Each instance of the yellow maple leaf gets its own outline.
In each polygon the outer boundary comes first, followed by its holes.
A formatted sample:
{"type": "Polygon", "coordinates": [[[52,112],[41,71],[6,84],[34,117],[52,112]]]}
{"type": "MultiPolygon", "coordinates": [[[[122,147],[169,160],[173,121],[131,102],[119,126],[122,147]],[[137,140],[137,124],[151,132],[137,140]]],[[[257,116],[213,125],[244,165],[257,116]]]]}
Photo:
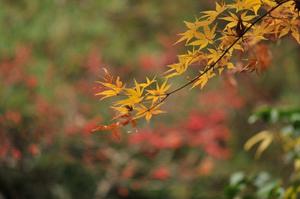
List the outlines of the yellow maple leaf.
{"type": "Polygon", "coordinates": [[[152,103],[155,103],[156,102],[163,97],[167,96],[166,95],[166,93],[169,89],[171,85],[167,84],[167,80],[165,80],[163,84],[160,87],[157,82],[156,87],[156,89],[148,90],[147,91],[150,95],[149,97],[148,95],[146,99],[151,100],[152,100],[152,103]]]}
{"type": "Polygon", "coordinates": [[[294,17],[288,21],[284,20],[282,20],[279,24],[276,29],[277,34],[279,34],[279,36],[277,37],[281,38],[291,32],[291,34],[296,40],[300,45],[300,35],[299,31],[300,21],[296,19],[298,18],[296,17],[294,17]]]}
{"type": "Polygon", "coordinates": [[[245,38],[246,36],[248,39],[249,44],[253,45],[263,40],[267,40],[267,37],[266,39],[265,35],[273,32],[273,27],[266,23],[260,23],[262,24],[255,25],[252,30],[249,34],[245,34],[245,38]]]}
{"type": "Polygon", "coordinates": [[[157,81],[155,80],[156,78],[155,76],[151,81],[147,76],[146,78],[146,82],[144,83],[138,84],[142,87],[145,88],[149,86],[155,82],[157,81]]]}
{"type": "Polygon", "coordinates": [[[199,73],[202,74],[198,79],[193,85],[192,88],[197,87],[195,86],[200,86],[201,89],[206,85],[209,80],[210,79],[215,76],[215,74],[212,69],[206,72],[202,71],[199,73]]]}
{"type": "Polygon", "coordinates": [[[101,92],[99,92],[94,95],[98,96],[99,95],[104,96],[100,99],[102,100],[106,98],[115,96],[117,95],[124,89],[125,85],[123,87],[123,83],[121,82],[119,77],[118,76],[115,82],[115,83],[116,84],[103,82],[99,81],[95,81],[100,84],[102,84],[107,89],[109,89],[101,92]]]}
{"type": "Polygon", "coordinates": [[[144,88],[139,85],[136,80],[134,80],[135,84],[135,87],[131,88],[125,89],[125,94],[127,95],[127,99],[120,100],[115,103],[116,106],[120,105],[125,106],[134,106],[134,105],[139,103],[143,100],[144,96],[143,97],[144,88]]]}
{"type": "MultiPolygon", "coordinates": [[[[217,39],[221,41],[221,43],[219,45],[219,49],[223,49],[223,50],[227,48],[237,39],[236,34],[234,30],[235,29],[227,28],[223,31],[222,36],[221,36],[217,39]]],[[[228,54],[231,55],[234,50],[238,50],[243,51],[243,47],[241,46],[240,42],[237,42],[229,49],[228,54]]]]}
{"type": "Polygon", "coordinates": [[[136,115],[134,119],[139,119],[137,118],[146,117],[144,118],[148,121],[150,121],[150,119],[151,119],[153,115],[155,115],[160,114],[165,112],[163,111],[158,109],[161,104],[157,105],[151,104],[153,105],[149,108],[148,108],[145,106],[141,104],[139,104],[136,108],[135,110],[137,111],[136,115]]]}
{"type": "MultiPolygon", "coordinates": [[[[127,107],[125,106],[111,106],[111,107],[115,112],[116,110],[116,115],[113,119],[113,120],[116,119],[117,119],[129,113],[128,105],[127,107]]],[[[133,107],[132,108],[133,110],[133,107]]]]}
{"type": "Polygon", "coordinates": [[[218,50],[208,48],[210,49],[207,50],[211,53],[207,55],[208,60],[209,58],[208,64],[213,64],[217,62],[222,55],[224,53],[218,50]]]}
{"type": "Polygon", "coordinates": [[[187,54],[179,55],[178,57],[179,63],[177,63],[169,65],[168,66],[170,69],[165,72],[164,73],[166,78],[169,78],[183,74],[187,69],[189,65],[197,61],[200,56],[203,56],[197,51],[188,51],[188,53],[187,54]],[[166,75],[167,74],[169,75],[166,75]]]}
{"type": "Polygon", "coordinates": [[[205,21],[199,21],[203,23],[201,25],[206,26],[207,26],[214,22],[219,15],[224,12],[227,8],[225,4],[220,5],[219,3],[216,3],[216,9],[214,10],[209,11],[205,11],[201,12],[201,13],[205,14],[199,18],[201,19],[205,19],[205,21]],[[207,23],[204,24],[204,22],[205,22],[207,23]]]}
{"type": "Polygon", "coordinates": [[[194,23],[189,22],[185,21],[184,22],[185,24],[188,29],[187,31],[179,34],[180,38],[175,44],[179,43],[183,41],[187,41],[185,42],[187,43],[191,40],[198,34],[197,31],[200,26],[198,26],[200,25],[196,23],[199,21],[197,21],[194,23]]]}
{"type": "Polygon", "coordinates": [[[240,21],[240,20],[246,24],[249,24],[250,21],[256,17],[256,15],[246,15],[249,13],[246,11],[244,12],[239,16],[238,16],[235,14],[231,12],[229,12],[230,16],[223,17],[220,19],[222,19],[229,22],[226,26],[226,28],[229,27],[227,28],[232,28],[237,27],[237,26],[240,21]]]}
{"type": "Polygon", "coordinates": [[[210,44],[214,43],[214,39],[216,35],[215,33],[217,25],[216,23],[215,26],[213,28],[209,28],[209,26],[205,26],[203,27],[204,33],[200,33],[195,36],[196,40],[190,43],[189,45],[195,46],[199,46],[199,49],[203,49],[204,48],[209,44],[210,44]]]}
{"type": "Polygon", "coordinates": [[[238,12],[242,10],[252,10],[255,14],[256,16],[258,11],[259,10],[262,5],[262,4],[261,0],[236,0],[234,4],[230,5],[230,7],[236,9],[237,13],[238,12]]]}
{"type": "Polygon", "coordinates": [[[169,74],[164,77],[169,78],[179,75],[180,75],[186,71],[187,67],[186,67],[187,65],[180,63],[177,63],[169,65],[168,66],[170,69],[165,72],[165,74],[169,74]]]}

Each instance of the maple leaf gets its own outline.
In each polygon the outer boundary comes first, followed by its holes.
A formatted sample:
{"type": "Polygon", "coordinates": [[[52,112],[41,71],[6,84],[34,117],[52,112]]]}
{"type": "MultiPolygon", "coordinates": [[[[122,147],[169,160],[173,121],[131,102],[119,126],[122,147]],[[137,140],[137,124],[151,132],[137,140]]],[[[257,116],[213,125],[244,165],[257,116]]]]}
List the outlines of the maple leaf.
{"type": "MultiPolygon", "coordinates": [[[[234,31],[234,29],[228,28],[227,28],[223,31],[222,36],[221,36],[217,39],[221,41],[220,45],[219,43],[219,48],[221,49],[225,49],[233,43],[236,39],[236,35],[234,31]]],[[[232,55],[232,52],[235,50],[239,50],[243,51],[244,50],[240,43],[238,42],[236,42],[235,45],[232,46],[230,50],[229,48],[228,54],[232,55]]]]}
{"type": "Polygon", "coordinates": [[[187,43],[194,38],[197,33],[198,28],[200,27],[198,23],[197,25],[197,21],[194,23],[189,22],[185,21],[184,22],[185,24],[189,30],[185,31],[187,32],[181,33],[179,34],[180,38],[175,44],[179,43],[183,41],[187,41],[185,42],[187,43]]]}
{"type": "Polygon", "coordinates": [[[140,103],[143,99],[144,98],[143,94],[144,88],[139,85],[136,80],[134,80],[135,82],[135,86],[136,87],[132,88],[125,89],[125,92],[128,97],[127,99],[120,100],[115,103],[116,106],[120,105],[125,106],[134,106],[136,104],[140,103]]]}
{"type": "Polygon", "coordinates": [[[163,97],[166,96],[167,89],[168,91],[171,85],[169,85],[167,84],[167,80],[165,80],[163,84],[160,87],[157,82],[156,85],[156,89],[152,90],[147,90],[147,92],[151,95],[146,98],[146,99],[151,100],[152,100],[152,103],[155,103],[156,102],[163,97]]]}
{"type": "Polygon", "coordinates": [[[187,65],[182,63],[176,63],[174,64],[168,65],[169,69],[170,68],[169,70],[164,73],[169,75],[164,76],[167,78],[167,79],[175,76],[180,75],[186,71],[187,67],[187,65]],[[169,73],[171,74],[168,74],[169,73]]]}
{"type": "Polygon", "coordinates": [[[288,24],[285,24],[279,32],[280,32],[279,36],[277,37],[281,38],[289,33],[291,29],[290,24],[286,23],[288,24]]]}
{"type": "MultiPolygon", "coordinates": [[[[220,71],[222,72],[225,67],[229,70],[233,69],[235,68],[233,63],[228,60],[230,60],[230,56],[224,56],[219,62],[219,69],[218,67],[219,71],[220,71]],[[222,67],[222,68],[220,67],[221,65],[222,67]]],[[[221,74],[220,72],[219,74],[221,74]]]]}
{"type": "Polygon", "coordinates": [[[212,69],[206,72],[202,71],[200,71],[200,74],[202,74],[194,84],[193,84],[192,88],[197,87],[195,86],[200,86],[201,89],[206,85],[209,80],[210,79],[215,76],[215,74],[212,69]]]}
{"type": "Polygon", "coordinates": [[[226,26],[226,28],[229,27],[227,28],[232,28],[237,26],[241,19],[242,22],[249,23],[249,21],[250,21],[256,17],[256,15],[247,15],[247,11],[243,12],[240,16],[238,16],[235,14],[231,12],[229,12],[230,16],[220,18],[222,19],[229,22],[226,26]]]}
{"type": "Polygon", "coordinates": [[[214,39],[216,35],[215,33],[217,25],[216,23],[214,27],[210,29],[209,26],[205,26],[203,27],[204,33],[200,33],[195,36],[196,40],[190,43],[189,45],[196,46],[200,46],[199,49],[203,49],[204,48],[209,44],[210,44],[214,43],[214,39]]]}
{"type": "Polygon", "coordinates": [[[209,11],[205,11],[201,12],[201,13],[205,14],[199,18],[201,19],[205,19],[205,21],[199,21],[203,23],[201,25],[200,23],[198,24],[199,26],[203,25],[207,26],[215,21],[217,17],[227,9],[226,5],[224,4],[220,5],[220,4],[216,2],[216,9],[214,10],[209,11]]]}
{"type": "Polygon", "coordinates": [[[124,88],[123,83],[121,82],[119,77],[117,77],[115,84],[111,83],[108,83],[97,81],[97,83],[101,84],[108,89],[109,90],[107,90],[100,92],[99,92],[95,94],[96,96],[100,95],[104,96],[100,99],[102,100],[106,98],[115,96],[119,94],[124,88]]]}
{"type": "MultiPolygon", "coordinates": [[[[117,119],[121,117],[123,117],[123,116],[128,114],[130,110],[129,109],[127,106],[112,106],[111,108],[117,112],[116,116],[112,119],[114,120],[117,119]]],[[[133,110],[133,107],[132,108],[133,110]]]]}
{"type": "Polygon", "coordinates": [[[138,84],[142,87],[145,88],[149,86],[155,82],[157,81],[155,80],[156,78],[155,76],[151,81],[147,76],[146,78],[146,82],[144,83],[138,84]]]}
{"type": "Polygon", "coordinates": [[[261,0],[236,0],[236,2],[234,4],[230,5],[230,7],[236,9],[236,13],[237,12],[244,10],[252,10],[255,14],[256,16],[258,11],[259,10],[262,5],[262,4],[261,0]]]}
{"type": "Polygon", "coordinates": [[[169,75],[164,76],[167,78],[167,79],[175,76],[180,75],[186,71],[189,65],[197,61],[202,55],[197,51],[188,51],[188,53],[186,54],[180,55],[178,56],[179,62],[168,66],[168,67],[171,68],[164,73],[169,75]],[[168,74],[169,72],[170,74],[168,74]]]}
{"type": "Polygon", "coordinates": [[[273,27],[266,23],[261,23],[263,24],[255,25],[251,32],[252,33],[246,34],[245,35],[246,38],[247,36],[249,44],[253,45],[263,40],[267,40],[268,39],[264,36],[267,34],[269,34],[273,32],[273,27]]]}
{"type": "Polygon", "coordinates": [[[208,64],[212,64],[218,61],[221,56],[222,56],[223,52],[213,49],[208,48],[210,49],[207,50],[211,53],[207,55],[208,60],[209,58],[208,64]]]}
{"type": "Polygon", "coordinates": [[[137,118],[146,117],[144,118],[148,121],[150,121],[150,119],[151,119],[153,115],[155,115],[159,114],[164,113],[164,111],[157,109],[163,104],[161,103],[158,105],[152,104],[151,108],[148,108],[141,104],[138,105],[138,107],[136,107],[136,111],[137,111],[136,115],[134,119],[139,119],[137,118]]]}
{"type": "Polygon", "coordinates": [[[286,20],[282,20],[280,23],[280,25],[278,25],[276,30],[279,34],[279,36],[277,37],[281,38],[291,32],[292,35],[300,45],[300,38],[299,27],[300,23],[298,19],[297,21],[297,17],[293,17],[292,19],[288,21],[286,20]]]}

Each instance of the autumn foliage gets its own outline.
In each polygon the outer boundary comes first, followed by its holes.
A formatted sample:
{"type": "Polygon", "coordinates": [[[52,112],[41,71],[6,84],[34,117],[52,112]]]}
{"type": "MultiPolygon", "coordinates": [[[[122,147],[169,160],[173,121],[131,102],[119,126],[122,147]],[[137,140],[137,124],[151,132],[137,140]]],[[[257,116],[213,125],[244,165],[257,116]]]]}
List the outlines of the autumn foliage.
{"type": "Polygon", "coordinates": [[[287,35],[291,35],[296,42],[300,44],[300,37],[299,28],[300,24],[299,15],[299,0],[276,1],[270,0],[237,0],[232,3],[216,2],[215,9],[201,12],[201,15],[192,22],[185,22],[187,29],[185,32],[179,34],[180,38],[176,43],[184,42],[188,52],[178,55],[178,62],[167,66],[168,68],[162,75],[158,75],[152,78],[146,77],[146,80],[141,82],[134,80],[133,85],[130,87],[123,83],[118,75],[115,79],[105,68],[103,80],[96,82],[104,89],[96,94],[101,100],[114,97],[111,107],[116,113],[113,118],[116,122],[109,125],[101,125],[94,130],[110,130],[119,137],[119,131],[120,127],[131,124],[135,127],[137,119],[144,118],[148,121],[155,115],[163,114],[162,106],[170,96],[187,87],[203,89],[208,82],[213,78],[229,72],[238,73],[246,71],[261,73],[270,62],[270,58],[266,44],[266,41],[276,41],[287,35]],[[194,78],[187,77],[187,82],[181,86],[175,87],[172,84],[172,80],[176,77],[183,77],[190,70],[196,70],[199,72],[194,78]],[[240,66],[235,65],[238,61],[240,66]],[[263,45],[256,45],[263,42],[263,45]]]}
{"type": "Polygon", "coordinates": [[[32,0],[28,1],[0,1],[0,65],[0,198],[73,198],[77,199],[93,198],[180,199],[184,198],[223,199],[297,199],[300,194],[300,121],[299,100],[300,96],[299,63],[299,0],[242,0],[196,1],[192,0],[172,1],[151,0],[73,1],[32,0]]]}

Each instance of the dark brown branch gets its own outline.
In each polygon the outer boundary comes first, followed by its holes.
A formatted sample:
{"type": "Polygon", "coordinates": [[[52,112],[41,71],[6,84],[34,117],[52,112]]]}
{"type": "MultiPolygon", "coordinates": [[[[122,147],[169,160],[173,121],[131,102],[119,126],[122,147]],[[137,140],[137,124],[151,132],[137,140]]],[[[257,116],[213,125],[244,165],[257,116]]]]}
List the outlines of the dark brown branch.
{"type": "Polygon", "coordinates": [[[237,38],[222,54],[217,60],[217,61],[212,64],[209,66],[203,71],[198,75],[186,83],[170,92],[166,93],[162,99],[157,103],[152,106],[143,113],[139,114],[141,115],[147,112],[152,110],[162,104],[168,97],[194,83],[195,82],[204,75],[211,70],[215,69],[215,67],[220,61],[230,50],[237,42],[242,39],[245,34],[251,30],[251,28],[263,19],[270,14],[276,9],[285,3],[286,3],[292,0],[287,0],[279,3],[268,11],[262,15],[252,22],[250,26],[246,28],[244,32],[240,34],[237,38]]]}

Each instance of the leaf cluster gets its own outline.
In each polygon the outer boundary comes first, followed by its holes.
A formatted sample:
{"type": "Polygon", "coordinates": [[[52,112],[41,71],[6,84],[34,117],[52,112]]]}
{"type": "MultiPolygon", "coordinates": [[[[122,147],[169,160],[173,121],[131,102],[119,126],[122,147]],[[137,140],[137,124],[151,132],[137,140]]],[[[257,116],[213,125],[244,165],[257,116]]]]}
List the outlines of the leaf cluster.
{"type": "MultiPolygon", "coordinates": [[[[236,68],[234,60],[238,58],[237,53],[246,55],[251,51],[251,47],[262,41],[273,40],[277,40],[289,34],[300,44],[300,36],[299,29],[300,23],[298,9],[299,2],[296,0],[276,1],[272,0],[235,0],[233,3],[217,2],[213,10],[204,11],[192,22],[185,22],[187,30],[179,34],[180,38],[176,43],[185,42],[187,52],[178,56],[178,62],[171,64],[163,75],[152,78],[146,77],[145,82],[139,82],[135,80],[133,86],[127,87],[118,77],[114,79],[106,70],[104,80],[97,82],[103,87],[102,91],[97,93],[102,99],[114,97],[117,97],[111,107],[116,113],[114,119],[125,118],[130,121],[139,119],[144,117],[148,122],[154,115],[162,114],[165,111],[159,110],[168,97],[189,86],[203,88],[213,77],[220,76],[224,70],[232,70],[236,68]],[[174,77],[181,76],[193,65],[197,65],[199,73],[182,86],[172,88],[171,82],[174,77]]],[[[244,59],[246,69],[249,65],[254,69],[259,62],[256,58],[244,59]]]]}

